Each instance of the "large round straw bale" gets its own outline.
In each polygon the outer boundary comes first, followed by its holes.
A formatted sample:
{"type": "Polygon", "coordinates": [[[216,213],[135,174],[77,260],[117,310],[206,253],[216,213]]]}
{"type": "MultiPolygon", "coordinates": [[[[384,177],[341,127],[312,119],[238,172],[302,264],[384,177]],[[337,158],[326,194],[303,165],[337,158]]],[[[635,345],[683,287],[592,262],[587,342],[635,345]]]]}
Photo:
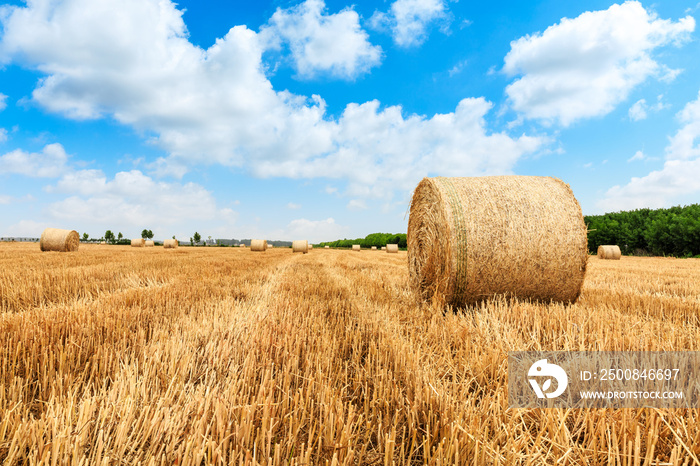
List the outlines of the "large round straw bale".
{"type": "Polygon", "coordinates": [[[495,295],[502,295],[540,301],[574,302],[580,294],[587,263],[587,230],[580,207],[569,186],[557,178],[521,176],[496,176],[492,177],[450,178],[443,177],[424,178],[415,189],[411,203],[408,228],[408,255],[410,280],[424,300],[429,300],[438,306],[449,304],[456,306],[469,305],[495,295]]]}
{"type": "Polygon", "coordinates": [[[399,251],[399,249],[398,244],[387,244],[386,247],[386,252],[389,253],[398,253],[399,251]]]}
{"type": "Polygon", "coordinates": [[[80,239],[78,232],[74,230],[69,230],[50,228],[46,228],[42,233],[40,240],[40,251],[72,252],[78,250],[80,239]]]}
{"type": "Polygon", "coordinates": [[[597,255],[600,259],[615,260],[620,260],[621,256],[621,251],[618,245],[600,245],[598,248],[597,255]]]}
{"type": "Polygon", "coordinates": [[[261,240],[253,239],[255,240],[251,240],[251,245],[250,247],[251,251],[266,251],[267,247],[267,241],[265,240],[261,240]]]}
{"type": "Polygon", "coordinates": [[[361,246],[358,244],[353,244],[352,247],[352,251],[361,251],[361,246]]]}
{"type": "Polygon", "coordinates": [[[309,244],[308,247],[309,250],[312,250],[313,248],[313,244],[309,244]]]}
{"type": "Polygon", "coordinates": [[[145,245],[145,239],[141,238],[137,239],[132,239],[131,242],[131,246],[134,247],[144,247],[145,245]]]}
{"type": "Polygon", "coordinates": [[[306,240],[294,240],[292,244],[292,249],[294,253],[298,252],[307,253],[308,251],[308,241],[306,240]]]}
{"type": "Polygon", "coordinates": [[[155,246],[155,242],[151,240],[146,240],[145,243],[145,247],[153,247],[155,246]]]}
{"type": "Polygon", "coordinates": [[[165,239],[163,243],[164,248],[178,248],[179,244],[177,240],[175,239],[165,239]]]}
{"type": "Polygon", "coordinates": [[[328,245],[324,246],[324,249],[330,249],[330,247],[331,246],[328,245]]]}

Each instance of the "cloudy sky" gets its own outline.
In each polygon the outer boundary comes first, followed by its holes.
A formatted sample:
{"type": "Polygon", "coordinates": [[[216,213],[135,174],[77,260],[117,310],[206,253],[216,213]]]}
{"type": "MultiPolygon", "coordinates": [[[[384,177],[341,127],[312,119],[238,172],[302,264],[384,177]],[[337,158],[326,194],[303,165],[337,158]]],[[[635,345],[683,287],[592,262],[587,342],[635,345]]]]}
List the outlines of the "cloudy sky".
{"type": "Polygon", "coordinates": [[[570,184],[586,214],[700,202],[700,49],[696,24],[700,11],[696,0],[652,3],[564,2],[560,0],[485,2],[446,0],[327,1],[147,0],[32,0],[0,3],[0,236],[39,236],[45,226],[72,228],[99,238],[108,228],[134,238],[146,227],[158,238],[190,238],[196,229],[203,237],[331,240],[406,230],[408,201],[413,188],[425,176],[474,176],[504,174],[555,176],[570,184]]]}

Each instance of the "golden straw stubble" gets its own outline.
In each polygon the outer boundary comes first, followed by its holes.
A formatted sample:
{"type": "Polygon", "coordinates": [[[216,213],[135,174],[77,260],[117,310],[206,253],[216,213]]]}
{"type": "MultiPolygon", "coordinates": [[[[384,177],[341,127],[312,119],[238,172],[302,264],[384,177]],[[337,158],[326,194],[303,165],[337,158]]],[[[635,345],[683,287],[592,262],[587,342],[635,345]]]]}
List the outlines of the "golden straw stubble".
{"type": "Polygon", "coordinates": [[[598,258],[602,259],[611,260],[620,260],[621,256],[621,251],[618,245],[601,245],[598,247],[597,254],[598,258]]]}
{"type": "Polygon", "coordinates": [[[59,229],[53,228],[46,228],[42,233],[40,240],[40,251],[46,251],[69,252],[78,251],[80,239],[78,232],[74,230],[59,229]]]}
{"type": "Polygon", "coordinates": [[[410,281],[421,297],[439,307],[446,305],[463,306],[477,303],[487,298],[499,295],[544,301],[574,302],[580,294],[587,263],[587,232],[580,206],[568,185],[556,178],[523,176],[492,176],[494,177],[424,178],[415,189],[411,203],[407,237],[410,281]]]}

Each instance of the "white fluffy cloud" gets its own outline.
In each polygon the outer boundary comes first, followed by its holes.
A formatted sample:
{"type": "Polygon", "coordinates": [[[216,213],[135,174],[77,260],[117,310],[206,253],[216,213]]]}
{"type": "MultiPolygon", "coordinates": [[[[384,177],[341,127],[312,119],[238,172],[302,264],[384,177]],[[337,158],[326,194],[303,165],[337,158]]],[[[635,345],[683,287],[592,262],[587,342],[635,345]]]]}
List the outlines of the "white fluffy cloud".
{"type": "Polygon", "coordinates": [[[351,79],[369,71],[373,67],[380,64],[382,53],[381,48],[370,43],[366,32],[360,27],[358,14],[349,7],[337,13],[328,15],[324,14],[325,4],[323,0],[307,0],[303,3],[287,9],[278,8],[269,21],[261,30],[260,35],[266,47],[278,49],[284,45],[288,46],[298,74],[304,78],[312,77],[320,72],[347,79],[351,79]]]}
{"type": "Polygon", "coordinates": [[[270,237],[279,238],[286,238],[290,240],[302,239],[306,239],[312,242],[328,241],[330,239],[335,239],[344,237],[349,231],[348,227],[336,223],[334,218],[330,217],[323,220],[309,220],[304,218],[292,220],[283,230],[279,230],[273,233],[270,237]]]}
{"type": "MultiPolygon", "coordinates": [[[[382,108],[378,101],[348,105],[337,120],[327,116],[323,99],[315,95],[309,98],[274,89],[264,73],[262,57],[266,44],[257,33],[241,25],[233,28],[206,51],[187,41],[187,31],[178,9],[167,0],[66,0],[62,1],[34,0],[25,7],[5,7],[1,16],[4,32],[0,46],[0,60],[20,62],[45,74],[33,94],[34,100],[46,109],[74,118],[109,117],[151,135],[154,143],[169,152],[169,156],[145,165],[158,175],[180,177],[194,164],[215,164],[238,167],[259,176],[335,178],[348,183],[348,194],[354,197],[390,197],[395,190],[409,191],[423,175],[483,175],[509,172],[520,158],[541,148],[548,140],[542,137],[489,132],[485,118],[492,105],[483,98],[463,99],[453,112],[431,116],[407,115],[397,106],[382,108]]],[[[332,17],[346,25],[357,19],[351,10],[344,10],[339,16],[321,15],[320,24],[332,17]]],[[[391,11],[418,11],[429,3],[394,3],[391,11]]],[[[306,3],[299,8],[319,8],[320,2],[306,3]]],[[[309,38],[319,32],[313,21],[309,38]]]]}
{"type": "Polygon", "coordinates": [[[158,237],[172,237],[172,230],[195,221],[219,220],[226,224],[232,224],[236,219],[236,213],[228,209],[219,209],[212,194],[201,186],[194,183],[169,183],[155,180],[139,171],[119,172],[110,180],[101,170],[82,170],[64,175],[54,186],[45,189],[52,193],[69,195],[64,199],[50,204],[47,211],[50,216],[61,221],[88,221],[92,225],[118,225],[122,228],[135,231],[150,225],[158,237]]]}
{"type": "Polygon", "coordinates": [[[700,192],[700,92],[697,99],[687,104],[678,116],[682,126],[670,140],[669,144],[666,148],[666,160],[662,169],[654,171],[643,177],[633,177],[627,185],[613,187],[608,190],[604,199],[599,202],[598,206],[608,211],[612,211],[648,207],[654,208],[667,206],[682,196],[700,192]]]}
{"type": "Polygon", "coordinates": [[[690,15],[675,21],[660,19],[653,13],[647,12],[638,1],[612,5],[608,10],[583,13],[575,19],[565,18],[543,32],[523,37],[511,43],[511,49],[505,58],[503,70],[509,75],[523,75],[505,88],[513,109],[528,117],[550,122],[558,121],[564,127],[579,119],[605,115],[626,98],[631,90],[651,76],[663,79],[673,79],[679,70],[671,70],[654,60],[651,54],[656,48],[670,44],[678,45],[688,40],[696,22],[690,15]]]}
{"type": "Polygon", "coordinates": [[[4,110],[6,107],[6,100],[8,96],[1,93],[0,94],[0,111],[4,110]]]}
{"type": "Polygon", "coordinates": [[[634,121],[642,120],[647,118],[647,105],[645,99],[640,99],[631,106],[628,112],[629,118],[634,121]]]}
{"type": "Polygon", "coordinates": [[[67,169],[66,164],[68,157],[62,145],[58,143],[45,145],[41,152],[35,153],[29,153],[19,149],[10,152],[0,156],[0,174],[18,174],[31,177],[35,177],[56,178],[62,175],[67,169]]]}
{"type": "Polygon", "coordinates": [[[391,4],[389,12],[375,12],[370,21],[370,25],[376,29],[390,28],[394,41],[398,45],[404,47],[416,46],[422,44],[427,37],[427,30],[430,24],[439,21],[444,21],[448,18],[446,5],[444,0],[397,0],[391,4]]]}

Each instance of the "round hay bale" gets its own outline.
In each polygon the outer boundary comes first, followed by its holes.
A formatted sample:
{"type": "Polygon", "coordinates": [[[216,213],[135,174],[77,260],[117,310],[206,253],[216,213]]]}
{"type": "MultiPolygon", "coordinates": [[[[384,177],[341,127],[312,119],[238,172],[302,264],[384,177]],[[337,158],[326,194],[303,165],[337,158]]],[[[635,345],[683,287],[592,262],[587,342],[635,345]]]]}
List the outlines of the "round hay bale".
{"type": "Polygon", "coordinates": [[[377,249],[377,247],[375,246],[371,246],[371,250],[376,251],[377,249]]]}
{"type": "Polygon", "coordinates": [[[245,248],[245,244],[239,244],[239,248],[245,248]]]}
{"type": "Polygon", "coordinates": [[[178,240],[174,239],[165,239],[163,243],[164,248],[178,248],[179,245],[178,240]]]}
{"type": "Polygon", "coordinates": [[[79,246],[80,240],[78,232],[74,230],[69,230],[50,228],[46,228],[42,233],[40,240],[40,251],[46,251],[69,252],[77,251],[79,246]]]}
{"type": "Polygon", "coordinates": [[[399,249],[398,244],[387,244],[386,247],[386,252],[389,253],[398,253],[399,251],[399,249]]]}
{"type": "Polygon", "coordinates": [[[155,242],[151,240],[146,240],[145,243],[145,247],[153,247],[155,246],[155,242]]]}
{"type": "Polygon", "coordinates": [[[145,239],[141,238],[137,239],[132,239],[131,242],[131,246],[134,247],[144,247],[145,245],[145,239]]]}
{"type": "Polygon", "coordinates": [[[439,307],[447,304],[458,306],[473,304],[496,295],[543,301],[574,302],[580,294],[587,264],[587,230],[580,207],[569,186],[557,178],[522,176],[495,176],[489,177],[451,178],[444,177],[424,178],[415,189],[411,203],[408,228],[408,255],[410,281],[423,299],[439,307]]]}
{"type": "Polygon", "coordinates": [[[620,260],[621,256],[621,251],[618,245],[602,245],[598,247],[597,254],[598,258],[606,260],[620,260]]]}
{"type": "Polygon", "coordinates": [[[313,248],[313,244],[309,244],[308,247],[309,250],[312,250],[313,248]]]}
{"type": "Polygon", "coordinates": [[[106,241],[101,241],[100,243],[101,245],[105,245],[106,243],[106,241]]]}
{"type": "Polygon", "coordinates": [[[294,240],[292,244],[292,249],[294,253],[298,252],[307,253],[308,251],[308,241],[306,240],[294,240]]]}
{"type": "Polygon", "coordinates": [[[352,251],[361,251],[361,246],[359,244],[356,244],[352,245],[352,251]]]}
{"type": "Polygon", "coordinates": [[[325,247],[324,245],[324,249],[330,249],[330,246],[326,245],[325,247]]]}
{"type": "Polygon", "coordinates": [[[266,251],[267,247],[267,241],[265,240],[251,240],[251,245],[250,247],[251,251],[266,251]]]}
{"type": "Polygon", "coordinates": [[[386,246],[382,246],[381,249],[383,251],[387,250],[386,249],[386,246]]]}

